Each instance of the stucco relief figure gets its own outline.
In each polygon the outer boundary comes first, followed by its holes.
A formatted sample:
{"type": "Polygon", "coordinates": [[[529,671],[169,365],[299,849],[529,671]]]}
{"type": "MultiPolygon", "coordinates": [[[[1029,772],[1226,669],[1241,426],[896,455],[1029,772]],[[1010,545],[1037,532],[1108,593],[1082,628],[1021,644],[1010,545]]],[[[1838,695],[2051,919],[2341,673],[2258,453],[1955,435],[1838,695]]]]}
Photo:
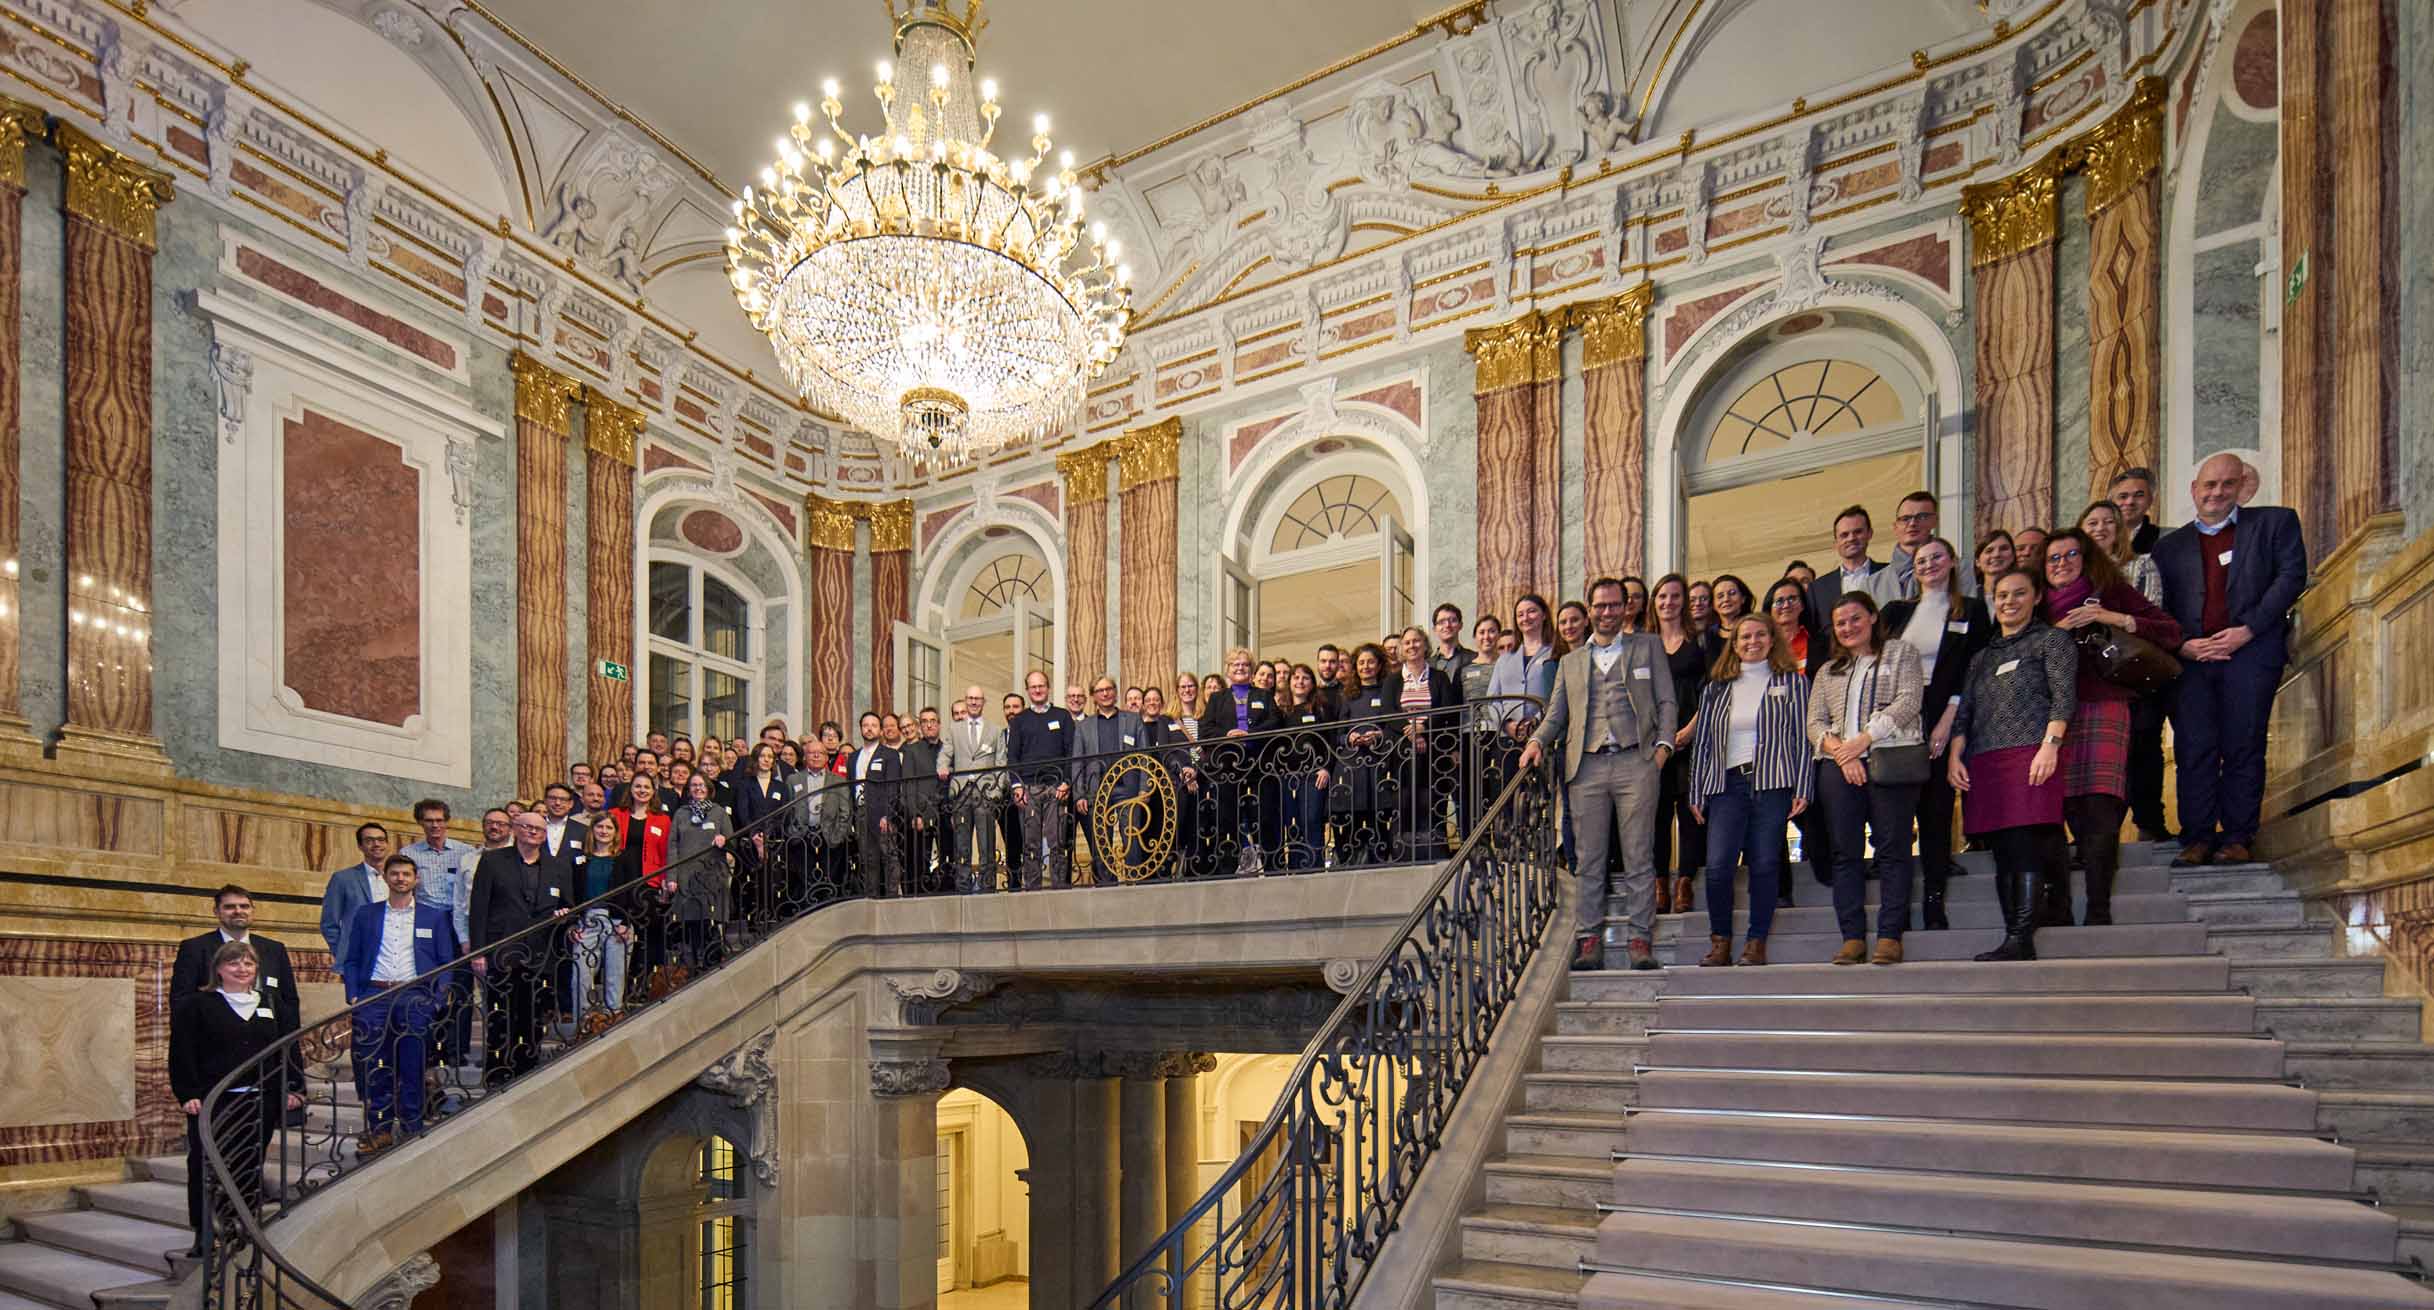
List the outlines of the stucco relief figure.
{"type": "Polygon", "coordinates": [[[1560,167],[1577,163],[1588,156],[1588,135],[1578,110],[1597,81],[1598,63],[1587,35],[1587,6],[1580,0],[1544,0],[1539,4],[1506,20],[1508,33],[1520,57],[1518,79],[1524,104],[1534,107],[1541,126],[1540,142],[1526,162],[1532,169],[1560,167]]]}
{"type": "Polygon", "coordinates": [[[1626,105],[1607,92],[1591,91],[1582,98],[1580,109],[1583,130],[1588,142],[1591,157],[1615,154],[1636,141],[1639,125],[1636,116],[1630,114],[1626,105]]]}
{"type": "Polygon", "coordinates": [[[1404,87],[1383,83],[1353,102],[1350,129],[1356,153],[1366,175],[1382,184],[1406,186],[1413,176],[1482,177],[1495,173],[1486,161],[1463,150],[1453,139],[1462,126],[1451,97],[1440,92],[1421,96],[1404,87]]]}
{"type": "Polygon", "coordinates": [[[604,271],[613,279],[628,289],[639,293],[644,280],[643,257],[635,224],[629,222],[619,228],[613,243],[601,261],[604,271]]]}

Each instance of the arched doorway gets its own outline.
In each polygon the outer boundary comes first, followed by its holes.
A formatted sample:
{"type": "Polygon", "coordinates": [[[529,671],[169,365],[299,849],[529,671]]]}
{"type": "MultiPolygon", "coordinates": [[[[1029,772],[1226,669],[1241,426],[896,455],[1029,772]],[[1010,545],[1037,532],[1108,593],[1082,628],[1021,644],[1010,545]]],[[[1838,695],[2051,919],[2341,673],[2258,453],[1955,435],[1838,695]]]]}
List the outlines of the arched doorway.
{"type": "Polygon", "coordinates": [[[939,1310],[1028,1310],[1031,1244],[1029,1190],[1023,1176],[1030,1164],[1027,1144],[1016,1122],[995,1100],[978,1091],[960,1087],[943,1094],[937,1108],[936,1183],[937,1245],[939,1310]]]}
{"type": "MultiPolygon", "coordinates": [[[[1844,505],[1864,505],[1885,519],[1903,494],[1938,485],[1935,396],[1930,373],[1905,339],[1868,315],[1836,309],[1793,314],[1737,342],[1702,379],[1676,436],[1680,502],[1680,562],[1691,576],[1705,578],[1733,572],[1761,590],[1794,558],[1830,568],[1832,518],[1844,505]]],[[[1945,522],[1958,522],[1957,506],[1946,505],[1945,522]]]]}
{"type": "Polygon", "coordinates": [[[1330,641],[1346,650],[1414,620],[1421,586],[1417,523],[1422,513],[1411,480],[1397,462],[1367,444],[1336,436],[1308,443],[1271,468],[1237,514],[1235,535],[1219,572],[1213,656],[1234,645],[1301,658],[1330,641]]]}
{"type": "Polygon", "coordinates": [[[721,1134],[702,1137],[679,1134],[657,1144],[643,1164],[636,1195],[641,1243],[641,1302],[648,1305],[681,1307],[685,1310],[749,1310],[755,1303],[747,1272],[751,1262],[753,1207],[736,1144],[721,1134]]]}

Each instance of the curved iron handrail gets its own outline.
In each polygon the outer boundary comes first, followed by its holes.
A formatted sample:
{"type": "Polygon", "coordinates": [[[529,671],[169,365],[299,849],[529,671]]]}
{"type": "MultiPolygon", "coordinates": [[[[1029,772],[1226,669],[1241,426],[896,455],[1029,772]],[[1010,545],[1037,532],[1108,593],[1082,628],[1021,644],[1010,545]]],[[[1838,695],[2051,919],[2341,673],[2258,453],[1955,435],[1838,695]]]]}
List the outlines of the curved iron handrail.
{"type": "MultiPolygon", "coordinates": [[[[360,1169],[371,1157],[467,1107],[448,1102],[485,1096],[605,1033],[629,1008],[661,999],[805,914],[846,899],[1217,878],[1442,860],[1449,825],[1468,827],[1486,783],[1512,764],[1504,720],[1543,708],[1528,697],[1371,714],[1192,742],[1180,734],[1103,753],[884,782],[796,775],[814,789],[734,832],[727,844],[623,884],[279,1039],[211,1088],[202,1099],[204,1305],[239,1309],[347,1303],[290,1263],[267,1238],[266,1175],[278,1210],[360,1169]],[[347,1051],[417,1052],[447,1047],[438,1085],[447,1096],[418,1123],[403,1115],[386,1142],[349,1152],[336,1075],[313,1101],[328,1114],[326,1138],[262,1108],[313,1085],[309,1069],[347,1051]],[[980,826],[1019,831],[1020,853],[973,841],[924,857],[926,881],[903,867],[907,842],[871,839],[873,822],[917,818],[970,835],[980,826]],[[534,1031],[526,1060],[486,1069],[475,1086],[451,1085],[469,1051],[462,1043],[479,1008],[487,1047],[500,1029],[534,1031]],[[469,971],[476,957],[515,957],[532,1007],[548,994],[571,1004],[571,1022],[516,1015],[497,978],[477,984],[469,971]],[[1042,804],[1015,824],[1015,792],[1042,803],[1059,783],[1096,803],[1097,817],[1042,804]],[[858,865],[856,847],[878,854],[858,865]]],[[[423,1080],[377,1061],[363,1080],[386,1070],[390,1093],[423,1080]]],[[[1513,808],[1508,786],[1496,812],[1513,808]]]]}
{"type": "Polygon", "coordinates": [[[1287,1077],[1276,1105],[1233,1162],[1187,1211],[1088,1306],[1090,1310],[1157,1305],[1180,1310],[1196,1277],[1212,1277],[1211,1303],[1223,1310],[1349,1306],[1436,1145],[1436,1135],[1489,1042],[1554,913],[1559,912],[1552,775],[1543,764],[1509,779],[1480,825],[1468,835],[1427,893],[1328,1018],[1287,1077]],[[1228,1219],[1227,1200],[1264,1160],[1274,1167],[1228,1219]],[[1200,1250],[1197,1229],[1213,1217],[1215,1232],[1200,1250]]]}

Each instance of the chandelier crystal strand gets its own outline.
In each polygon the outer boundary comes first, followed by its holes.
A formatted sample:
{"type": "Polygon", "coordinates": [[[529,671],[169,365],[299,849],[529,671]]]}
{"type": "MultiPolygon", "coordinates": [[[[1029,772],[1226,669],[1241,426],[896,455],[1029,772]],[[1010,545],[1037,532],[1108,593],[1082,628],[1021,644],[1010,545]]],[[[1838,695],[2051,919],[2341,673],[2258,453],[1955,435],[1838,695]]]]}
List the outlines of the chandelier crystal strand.
{"type": "Polygon", "coordinates": [[[810,105],[799,105],[774,162],[736,204],[725,250],[735,295],[799,393],[932,469],[960,463],[1066,429],[1078,414],[1084,388],[1120,351],[1130,320],[1130,270],[1102,226],[1085,228],[1084,198],[1068,151],[1051,166],[1047,116],[1036,117],[1027,152],[1006,158],[991,150],[1001,109],[994,81],[975,78],[975,40],[983,25],[982,0],[889,0],[897,59],[879,64],[873,90],[883,109],[884,131],[869,137],[846,129],[836,80],[824,83],[817,124],[810,105]]]}

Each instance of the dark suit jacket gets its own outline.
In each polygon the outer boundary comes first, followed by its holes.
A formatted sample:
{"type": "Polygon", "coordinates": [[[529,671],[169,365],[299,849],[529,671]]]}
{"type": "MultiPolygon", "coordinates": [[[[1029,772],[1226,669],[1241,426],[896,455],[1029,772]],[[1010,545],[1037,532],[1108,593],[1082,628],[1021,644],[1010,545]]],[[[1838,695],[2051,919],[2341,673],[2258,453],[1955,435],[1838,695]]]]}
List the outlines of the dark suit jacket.
{"type": "MultiPolygon", "coordinates": [[[[572,863],[553,860],[544,852],[535,864],[525,865],[513,845],[483,853],[477,866],[471,897],[469,922],[473,940],[467,948],[480,951],[515,933],[552,918],[556,911],[575,905],[572,863]]],[[[537,953],[546,943],[531,940],[529,950],[537,953]]]]}
{"type": "MultiPolygon", "coordinates": [[[[1810,586],[1805,607],[1804,626],[1815,632],[1826,632],[1829,628],[1832,610],[1843,594],[1843,581],[1840,574],[1841,562],[1838,556],[1831,559],[1810,586]]],[[[1763,613],[1765,594],[1773,585],[1769,583],[1759,586],[1759,593],[1752,602],[1760,608],[1754,612],[1763,613]]],[[[1871,576],[1887,567],[1885,563],[1871,559],[1867,563],[1867,574],[1871,576]]]]}
{"type": "MultiPolygon", "coordinates": [[[[2249,627],[2253,641],[2237,657],[2261,659],[2277,666],[2288,662],[2289,612],[2308,583],[2308,569],[2300,520],[2294,511],[2283,507],[2250,505],[2235,511],[2236,542],[2226,581],[2226,599],[2232,625],[2249,627]]],[[[2179,623],[2184,639],[2208,635],[2202,625],[2205,590],[2202,552],[2214,542],[2191,522],[2162,536],[2152,553],[2163,581],[2163,608],[2179,623]]]]}
{"type": "MultiPolygon", "coordinates": [[[[1922,730],[1930,734],[1949,701],[1963,690],[1971,660],[1992,641],[1996,628],[1982,599],[1965,596],[1949,613],[1945,630],[1939,641],[1934,673],[1925,686],[1921,712],[1922,730]],[[1961,625],[1962,631],[1953,631],[1954,625],[1961,625]]],[[[1882,626],[1888,640],[1902,635],[1917,607],[1916,600],[1901,600],[1884,607],[1882,626]]]]}
{"type": "MultiPolygon", "coordinates": [[[[1199,719],[1201,740],[1205,742],[1223,738],[1237,729],[1238,707],[1233,687],[1228,687],[1208,703],[1199,719]]],[[[1249,696],[1248,730],[1255,734],[1286,726],[1274,694],[1246,684],[1241,690],[1249,696]]],[[[1431,682],[1444,681],[1441,674],[1431,682]]],[[[1444,684],[1450,689],[1452,685],[1449,681],[1444,684]]]]}
{"type": "Polygon", "coordinates": [[[2151,516],[2132,533],[2132,550],[2134,554],[2151,554],[2163,531],[2151,516]]]}
{"type": "Polygon", "coordinates": [[[749,772],[733,779],[733,794],[731,812],[735,828],[740,829],[782,809],[790,802],[794,793],[782,764],[771,774],[769,790],[764,794],[757,774],[749,772]]]}
{"type": "MultiPolygon", "coordinates": [[[[202,1098],[212,1087],[295,1028],[294,1020],[280,1016],[274,1005],[268,1018],[241,1019],[216,991],[202,991],[182,995],[172,1005],[168,1066],[172,1097],[178,1103],[202,1098]]],[[[295,1065],[289,1064],[287,1085],[272,1090],[299,1092],[304,1090],[295,1065]]]]}
{"type": "Polygon", "coordinates": [[[901,804],[908,816],[936,821],[942,788],[936,774],[944,743],[943,729],[940,741],[934,743],[915,737],[909,739],[898,750],[903,759],[905,779],[900,788],[901,804]]]}
{"type": "MultiPolygon", "coordinates": [[[[857,748],[852,758],[861,769],[861,780],[857,787],[857,808],[866,822],[874,822],[879,819],[898,820],[904,813],[904,785],[908,778],[907,767],[901,749],[887,746],[882,742],[875,742],[868,748],[872,753],[866,766],[861,764],[861,748],[857,748]]],[[[934,764],[930,777],[934,782],[934,764]]]]}
{"type": "MultiPolygon", "coordinates": [[[[371,982],[378,963],[386,921],[386,903],[367,904],[356,911],[350,931],[348,956],[338,967],[351,1003],[373,993],[371,982]]],[[[438,969],[463,953],[456,938],[451,911],[417,903],[414,920],[413,969],[417,977],[438,969]]]]}
{"type": "MultiPolygon", "coordinates": [[[[294,1030],[300,1023],[300,997],[289,957],[284,944],[254,932],[247,939],[255,948],[259,962],[259,988],[272,1003],[284,1030],[294,1030]]],[[[223,940],[218,928],[181,941],[173,967],[171,991],[172,1000],[217,986],[210,963],[223,940]]]]}

